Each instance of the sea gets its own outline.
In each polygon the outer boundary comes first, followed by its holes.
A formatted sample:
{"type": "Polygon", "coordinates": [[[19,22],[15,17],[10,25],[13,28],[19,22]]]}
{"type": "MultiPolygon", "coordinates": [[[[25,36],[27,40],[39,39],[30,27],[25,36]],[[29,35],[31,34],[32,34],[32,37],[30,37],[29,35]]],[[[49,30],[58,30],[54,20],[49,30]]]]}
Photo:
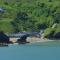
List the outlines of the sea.
{"type": "Polygon", "coordinates": [[[8,46],[4,47],[0,47],[0,60],[60,60],[60,41],[54,41],[50,42],[44,42],[36,43],[22,44],[17,45],[19,44],[12,44],[8,46]]]}

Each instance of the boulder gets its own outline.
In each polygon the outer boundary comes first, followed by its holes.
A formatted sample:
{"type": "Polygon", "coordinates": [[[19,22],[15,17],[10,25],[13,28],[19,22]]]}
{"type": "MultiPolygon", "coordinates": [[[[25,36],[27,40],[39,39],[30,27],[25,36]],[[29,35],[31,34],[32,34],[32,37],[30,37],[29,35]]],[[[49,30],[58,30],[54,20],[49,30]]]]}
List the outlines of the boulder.
{"type": "Polygon", "coordinates": [[[60,32],[58,32],[54,34],[54,38],[59,39],[60,39],[60,32]]]}

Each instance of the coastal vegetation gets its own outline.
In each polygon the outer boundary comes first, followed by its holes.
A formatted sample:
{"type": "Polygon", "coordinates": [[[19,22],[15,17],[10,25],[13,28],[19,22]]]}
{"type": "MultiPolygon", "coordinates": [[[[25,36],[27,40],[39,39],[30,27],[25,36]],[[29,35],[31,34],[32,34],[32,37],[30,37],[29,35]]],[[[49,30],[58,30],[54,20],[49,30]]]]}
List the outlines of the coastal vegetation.
{"type": "Polygon", "coordinates": [[[44,29],[45,38],[46,37],[56,37],[56,33],[57,34],[59,35],[60,31],[60,0],[0,0],[0,31],[2,31],[6,33],[18,32],[23,31],[35,31],[39,32],[40,30],[44,29]]]}

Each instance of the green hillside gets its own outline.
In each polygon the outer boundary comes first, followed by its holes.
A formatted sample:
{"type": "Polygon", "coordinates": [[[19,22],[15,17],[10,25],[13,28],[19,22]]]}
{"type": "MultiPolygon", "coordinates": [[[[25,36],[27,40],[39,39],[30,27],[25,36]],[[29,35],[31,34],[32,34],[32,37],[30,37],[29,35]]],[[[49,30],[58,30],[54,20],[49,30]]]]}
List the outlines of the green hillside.
{"type": "Polygon", "coordinates": [[[52,32],[50,31],[54,31],[55,33],[60,32],[60,0],[0,0],[0,8],[3,8],[4,9],[4,13],[1,13],[0,11],[0,31],[8,32],[8,33],[12,32],[27,31],[40,31],[41,28],[40,28],[43,24],[45,28],[44,27],[45,31],[45,34],[48,34],[52,32]],[[52,28],[52,26],[55,24],[57,24],[56,27],[52,28]]]}

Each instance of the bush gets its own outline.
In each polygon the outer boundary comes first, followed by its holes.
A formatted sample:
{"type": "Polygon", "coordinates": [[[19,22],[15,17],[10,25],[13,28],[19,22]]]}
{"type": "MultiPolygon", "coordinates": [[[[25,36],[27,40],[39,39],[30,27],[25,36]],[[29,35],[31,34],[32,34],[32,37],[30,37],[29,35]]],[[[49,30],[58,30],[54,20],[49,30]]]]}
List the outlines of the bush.
{"type": "Polygon", "coordinates": [[[45,37],[46,38],[53,38],[53,36],[55,32],[55,27],[54,29],[50,28],[48,28],[44,31],[45,37]]]}

